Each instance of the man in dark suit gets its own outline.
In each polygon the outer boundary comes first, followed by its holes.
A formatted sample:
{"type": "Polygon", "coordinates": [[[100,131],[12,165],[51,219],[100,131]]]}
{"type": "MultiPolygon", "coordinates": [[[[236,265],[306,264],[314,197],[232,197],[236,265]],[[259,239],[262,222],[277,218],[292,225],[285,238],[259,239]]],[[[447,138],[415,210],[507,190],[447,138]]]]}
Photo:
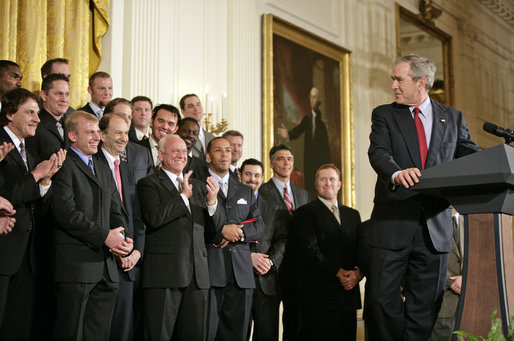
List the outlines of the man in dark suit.
{"type": "Polygon", "coordinates": [[[118,290],[118,274],[115,256],[125,256],[134,248],[132,239],[123,235],[127,225],[120,208],[118,191],[109,167],[102,162],[95,162],[92,156],[97,153],[100,139],[97,117],[87,113],[79,111],[69,116],[66,123],[70,145],[68,157],[54,181],[52,197],[53,211],[57,225],[54,230],[54,252],[57,307],[56,326],[54,332],[54,339],[61,340],[78,339],[91,340],[105,337],[118,290]]]}
{"type": "Polygon", "coordinates": [[[198,157],[206,161],[206,148],[208,144],[215,136],[211,133],[207,131],[201,126],[203,117],[204,111],[202,104],[199,98],[196,94],[186,94],[181,98],[180,102],[180,106],[181,112],[184,117],[191,117],[198,121],[200,128],[196,144],[192,147],[193,155],[198,157]]]}
{"type": "Polygon", "coordinates": [[[145,236],[145,227],[140,217],[138,203],[136,199],[136,182],[130,159],[121,157],[128,142],[128,136],[129,124],[122,113],[105,113],[99,123],[101,134],[101,147],[93,159],[108,165],[115,180],[119,194],[119,203],[123,214],[127,222],[126,235],[132,238],[134,243],[134,248],[130,254],[124,257],[117,257],[119,281],[119,290],[111,320],[109,338],[111,340],[134,340],[134,286],[136,278],[136,265],[141,258],[143,253],[145,236]]]}
{"type": "Polygon", "coordinates": [[[357,317],[356,310],[361,307],[359,282],[362,277],[357,265],[358,258],[357,247],[357,230],[361,221],[358,211],[338,203],[337,198],[341,186],[340,173],[339,169],[332,164],[324,164],[317,170],[315,186],[318,192],[318,198],[298,209],[293,219],[291,235],[288,242],[297,244],[300,267],[298,275],[301,299],[302,322],[301,331],[304,340],[356,340],[357,317]]]}
{"type": "Polygon", "coordinates": [[[446,284],[441,308],[432,332],[430,339],[432,341],[452,341],[453,333],[455,327],[457,307],[461,292],[462,286],[462,281],[464,253],[464,217],[458,213],[455,209],[452,209],[453,230],[452,249],[449,254],[446,284]]]}
{"type": "Polygon", "coordinates": [[[34,136],[27,139],[27,147],[41,159],[47,159],[51,155],[61,149],[65,149],[69,147],[69,142],[65,128],[64,117],[69,107],[69,101],[70,95],[68,78],[62,74],[51,74],[43,79],[40,95],[43,105],[39,115],[41,121],[34,136]]]}
{"type": "Polygon", "coordinates": [[[151,132],[150,126],[151,122],[153,104],[150,98],[143,96],[135,96],[131,101],[134,110],[133,112],[132,123],[129,132],[129,140],[133,142],[137,142],[141,140],[150,138],[151,132]]]}
{"type": "Polygon", "coordinates": [[[113,91],[112,79],[108,73],[101,71],[97,71],[90,76],[89,81],[89,85],[87,90],[90,95],[91,99],[88,103],[78,110],[87,112],[95,116],[99,119],[103,116],[105,107],[110,101],[112,99],[113,91]]]}
{"type": "Polygon", "coordinates": [[[143,139],[138,143],[150,151],[155,169],[160,166],[160,161],[158,157],[158,143],[161,138],[169,134],[174,134],[177,130],[181,120],[179,110],[172,105],[166,104],[157,105],[153,110],[151,127],[152,125],[152,134],[149,139],[143,139]]]}
{"type": "Polygon", "coordinates": [[[269,247],[265,253],[269,255],[275,271],[271,272],[268,277],[277,277],[279,278],[268,279],[260,276],[263,289],[269,300],[273,300],[273,295],[279,295],[283,302],[283,340],[295,340],[299,339],[300,317],[299,301],[295,265],[297,257],[294,244],[286,248],[291,219],[296,209],[309,202],[309,195],[307,191],[291,184],[290,178],[294,167],[294,156],[293,151],[288,145],[280,144],[271,148],[269,154],[271,167],[273,171],[273,177],[260,188],[259,193],[270,202],[274,210],[265,212],[263,216],[266,228],[263,238],[263,245],[258,247],[264,251],[267,239],[269,247]]]}
{"type": "MultiPolygon", "coordinates": [[[[41,68],[41,76],[43,80],[50,74],[61,74],[65,76],[70,80],[71,78],[71,73],[69,65],[69,60],[64,58],[55,58],[46,61],[41,68]]],[[[64,115],[65,118],[76,110],[72,106],[68,106],[68,108],[64,115]]],[[[40,104],[40,109],[43,109],[43,103],[40,98],[39,106],[40,104]]]]}
{"type": "Polygon", "coordinates": [[[277,257],[277,251],[276,247],[280,248],[279,243],[274,244],[279,234],[275,229],[274,220],[274,213],[277,207],[272,198],[267,198],[258,192],[263,180],[263,166],[261,162],[255,159],[247,159],[242,163],[240,172],[238,174],[242,184],[252,188],[253,192],[257,199],[258,205],[265,227],[264,233],[258,242],[251,242],[250,247],[256,287],[253,293],[252,307],[253,333],[253,340],[278,340],[279,318],[279,309],[280,299],[276,287],[276,272],[278,268],[274,266],[274,261],[277,257]]]}
{"type": "MultiPolygon", "coordinates": [[[[41,160],[47,159],[61,148],[65,150],[70,146],[65,126],[65,116],[69,108],[70,93],[69,86],[69,79],[63,74],[55,73],[47,75],[43,79],[40,93],[41,109],[39,114],[40,122],[37,127],[35,136],[26,139],[27,148],[41,160]]],[[[47,233],[38,233],[35,241],[36,245],[38,266],[37,285],[38,312],[37,317],[37,334],[44,338],[51,338],[53,330],[53,320],[55,316],[55,303],[53,283],[51,248],[52,242],[52,233],[55,223],[51,210],[49,209],[43,211],[41,216],[37,216],[38,224],[47,233]]]]}
{"type": "Polygon", "coordinates": [[[328,138],[328,133],[326,125],[322,118],[322,114],[319,108],[321,103],[319,99],[319,90],[313,86],[309,94],[311,109],[308,115],[305,115],[297,126],[288,131],[283,125],[278,130],[279,135],[287,141],[296,139],[303,135],[304,137],[304,143],[303,154],[305,187],[311,195],[315,195],[316,191],[314,187],[315,173],[320,165],[330,162],[330,148],[328,138]]]}
{"type": "Polygon", "coordinates": [[[396,99],[395,103],[380,106],[374,109],[372,115],[372,128],[368,153],[371,165],[378,174],[372,215],[373,235],[371,240],[370,271],[369,275],[371,306],[380,336],[385,340],[428,340],[440,307],[446,275],[448,253],[451,249],[451,210],[447,201],[439,198],[418,194],[408,188],[422,180],[420,169],[429,168],[478,151],[478,147],[471,139],[462,112],[431,100],[428,93],[432,86],[436,69],[434,63],[419,55],[410,55],[396,60],[392,75],[392,86],[396,99]],[[400,287],[404,280],[405,304],[401,300],[400,287]]]}
{"type": "Polygon", "coordinates": [[[209,322],[209,340],[243,340],[247,337],[251,308],[252,292],[255,287],[250,251],[249,242],[259,240],[264,230],[264,225],[258,208],[256,199],[251,189],[230,177],[229,172],[231,149],[229,142],[223,138],[214,138],[207,146],[207,159],[210,163],[209,174],[221,185],[217,197],[219,203],[217,209],[223,210],[225,218],[222,228],[215,234],[208,234],[206,238],[211,286],[209,322]]]}
{"type": "Polygon", "coordinates": [[[192,170],[193,172],[191,176],[193,178],[203,181],[209,176],[208,171],[209,166],[207,162],[200,158],[193,155],[192,152],[193,147],[196,143],[200,127],[197,121],[193,118],[189,117],[184,117],[186,118],[181,119],[177,133],[185,142],[187,147],[188,153],[188,158],[187,163],[183,171],[184,174],[192,170]]]}
{"type": "Polygon", "coordinates": [[[177,135],[168,135],[159,140],[159,157],[162,162],[162,168],[155,174],[141,180],[137,186],[142,208],[143,218],[147,226],[143,282],[144,292],[145,340],[205,340],[207,333],[207,320],[209,277],[207,255],[203,233],[213,234],[220,229],[224,221],[224,211],[217,204],[217,193],[219,189],[217,182],[212,177],[207,178],[207,185],[195,179],[190,178],[191,172],[182,174],[187,158],[187,148],[185,142],[177,135]]]}
{"type": "Polygon", "coordinates": [[[35,218],[35,213],[39,206],[38,199],[44,196],[50,188],[52,176],[56,173],[65,157],[65,152],[61,150],[56,154],[52,154],[50,159],[36,165],[36,159],[25,146],[26,138],[36,133],[36,128],[39,123],[37,97],[28,90],[21,88],[17,88],[3,95],[0,117],[0,141],[3,150],[10,150],[0,164],[0,195],[11,204],[16,224],[9,233],[0,236],[0,339],[5,340],[17,339],[24,340],[29,339],[31,334],[35,303],[35,291],[34,284],[36,269],[36,260],[34,240],[37,230],[35,218]],[[10,144],[15,147],[11,150],[10,144]]]}

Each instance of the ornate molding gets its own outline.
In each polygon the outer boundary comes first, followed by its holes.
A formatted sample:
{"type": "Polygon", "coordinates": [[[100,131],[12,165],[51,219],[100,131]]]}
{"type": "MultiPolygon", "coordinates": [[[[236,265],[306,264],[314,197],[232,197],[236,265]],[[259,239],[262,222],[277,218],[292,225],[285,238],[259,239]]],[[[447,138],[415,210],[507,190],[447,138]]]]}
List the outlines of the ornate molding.
{"type": "Polygon", "coordinates": [[[514,26],[514,6],[512,0],[477,0],[482,4],[491,10],[495,14],[511,26],[514,26]]]}

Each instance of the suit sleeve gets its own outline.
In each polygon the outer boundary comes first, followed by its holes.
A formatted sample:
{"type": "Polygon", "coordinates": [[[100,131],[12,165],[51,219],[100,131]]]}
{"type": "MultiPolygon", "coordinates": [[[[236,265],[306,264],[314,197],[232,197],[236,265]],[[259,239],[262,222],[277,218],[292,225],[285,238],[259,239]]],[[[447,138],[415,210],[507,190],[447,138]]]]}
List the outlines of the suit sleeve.
{"type": "Polygon", "coordinates": [[[293,140],[297,138],[303,133],[304,133],[307,127],[305,126],[308,124],[308,120],[307,117],[309,116],[305,116],[302,120],[297,126],[293,128],[288,132],[289,136],[290,139],[293,140]]]}
{"type": "Polygon", "coordinates": [[[375,109],[372,113],[372,124],[370,136],[370,146],[368,150],[368,154],[371,165],[378,175],[390,179],[395,172],[401,170],[401,168],[396,162],[393,157],[393,152],[391,142],[390,129],[382,111],[375,109]]]}
{"type": "Polygon", "coordinates": [[[54,216],[60,228],[73,237],[99,248],[103,246],[109,232],[110,231],[97,224],[86,217],[85,214],[76,208],[75,199],[74,187],[72,176],[70,170],[70,162],[68,159],[63,166],[55,176],[53,183],[52,207],[54,216]]]}
{"type": "Polygon", "coordinates": [[[275,214],[273,223],[275,228],[272,243],[268,252],[268,254],[277,270],[279,269],[283,259],[286,246],[290,220],[290,214],[285,210],[275,210],[275,214]]]}
{"type": "Polygon", "coordinates": [[[137,250],[143,255],[145,240],[145,233],[146,227],[142,220],[141,216],[141,212],[139,200],[138,195],[136,194],[134,203],[135,207],[133,209],[133,214],[134,236],[134,249],[137,250]]]}
{"type": "Polygon", "coordinates": [[[254,241],[258,240],[262,235],[264,231],[264,223],[262,219],[260,211],[257,204],[257,200],[250,188],[250,211],[247,219],[251,219],[256,218],[256,221],[249,223],[244,224],[243,230],[244,234],[245,242],[254,241]]]}
{"type": "Polygon", "coordinates": [[[456,150],[456,158],[462,157],[481,150],[471,138],[463,113],[459,112],[458,117],[458,144],[456,150]]]}
{"type": "Polygon", "coordinates": [[[185,215],[189,214],[187,207],[178,195],[175,201],[174,198],[163,200],[159,194],[162,189],[163,191],[161,184],[154,180],[154,175],[141,179],[137,185],[137,194],[140,199],[140,208],[142,219],[146,226],[147,231],[150,231],[162,228],[171,222],[185,215]]]}

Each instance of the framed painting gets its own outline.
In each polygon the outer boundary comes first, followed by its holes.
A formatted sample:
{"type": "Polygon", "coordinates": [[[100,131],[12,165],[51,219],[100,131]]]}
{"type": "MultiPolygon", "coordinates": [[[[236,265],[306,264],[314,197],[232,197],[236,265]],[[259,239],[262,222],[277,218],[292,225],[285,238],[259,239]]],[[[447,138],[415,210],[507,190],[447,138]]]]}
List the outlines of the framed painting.
{"type": "Polygon", "coordinates": [[[315,172],[324,163],[334,163],[341,171],[342,186],[339,199],[343,204],[353,207],[355,203],[354,176],[353,119],[351,96],[351,52],[339,46],[270,14],[264,14],[263,19],[263,159],[266,180],[271,177],[269,150],[275,145],[282,143],[289,145],[294,150],[295,164],[291,179],[292,183],[309,191],[312,199],[317,196],[314,186],[315,172]]]}

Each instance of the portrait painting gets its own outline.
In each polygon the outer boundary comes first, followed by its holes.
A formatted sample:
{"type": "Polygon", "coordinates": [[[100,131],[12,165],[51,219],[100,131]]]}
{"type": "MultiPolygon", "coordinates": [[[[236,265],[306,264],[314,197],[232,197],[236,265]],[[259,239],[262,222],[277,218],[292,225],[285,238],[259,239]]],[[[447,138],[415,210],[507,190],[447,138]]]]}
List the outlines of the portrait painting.
{"type": "Polygon", "coordinates": [[[289,145],[294,151],[294,169],[290,179],[292,183],[309,191],[311,198],[317,197],[314,185],[316,171],[322,164],[333,163],[342,171],[342,183],[341,198],[345,204],[353,203],[353,173],[352,125],[350,81],[350,52],[334,44],[270,15],[264,15],[264,72],[263,79],[264,107],[263,120],[264,133],[263,160],[270,161],[266,153],[273,146],[281,143],[289,145]]]}

